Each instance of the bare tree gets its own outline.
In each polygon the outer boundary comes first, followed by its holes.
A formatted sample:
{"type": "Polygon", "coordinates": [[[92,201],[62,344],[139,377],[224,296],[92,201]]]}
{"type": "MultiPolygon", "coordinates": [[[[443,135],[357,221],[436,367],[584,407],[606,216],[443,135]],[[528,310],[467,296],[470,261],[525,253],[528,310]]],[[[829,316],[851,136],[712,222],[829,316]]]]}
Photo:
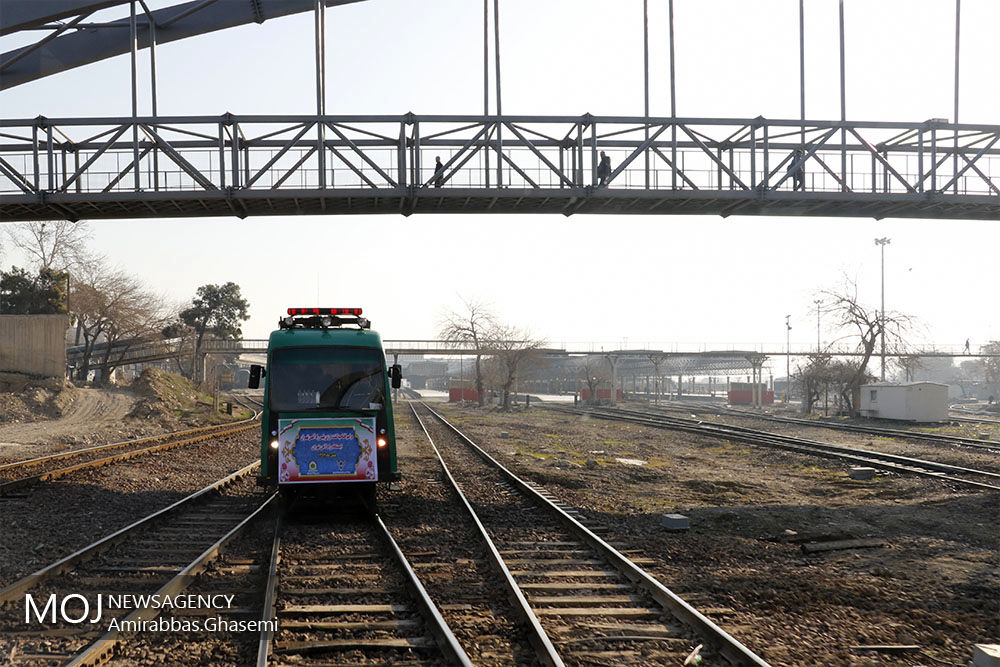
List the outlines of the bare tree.
{"type": "Polygon", "coordinates": [[[894,363],[903,371],[905,379],[908,383],[913,380],[917,371],[924,367],[919,354],[910,354],[899,357],[894,363]]]}
{"type": "Polygon", "coordinates": [[[91,232],[85,222],[72,222],[63,220],[35,221],[13,225],[6,233],[11,245],[19,249],[28,257],[32,267],[37,270],[50,269],[59,271],[76,270],[86,259],[88,254],[87,243],[91,237],[91,232]]]}
{"type": "Polygon", "coordinates": [[[475,360],[476,388],[480,408],[485,404],[484,385],[484,377],[481,352],[490,330],[496,325],[496,317],[485,303],[474,300],[467,300],[463,298],[464,312],[460,314],[450,310],[442,316],[439,325],[439,334],[443,340],[450,342],[469,344],[476,350],[475,360]]]}
{"type": "Polygon", "coordinates": [[[662,376],[661,369],[667,360],[667,356],[665,354],[658,352],[654,352],[647,355],[648,358],[654,367],[654,373],[655,391],[654,402],[658,404],[661,391],[661,380],[662,376]]]}
{"type": "Polygon", "coordinates": [[[986,365],[982,359],[968,359],[961,362],[954,371],[951,382],[958,385],[961,389],[963,398],[975,397],[977,388],[983,385],[986,374],[986,365]]]}
{"type": "Polygon", "coordinates": [[[807,364],[796,373],[796,377],[799,383],[803,397],[803,412],[810,413],[828,386],[829,378],[829,366],[832,358],[827,354],[818,353],[809,355],[807,364]]]}
{"type": "Polygon", "coordinates": [[[839,326],[852,332],[849,337],[858,337],[857,349],[861,356],[848,380],[840,389],[844,405],[851,415],[855,414],[861,386],[867,378],[868,365],[881,336],[885,336],[887,348],[895,357],[906,353],[904,334],[912,320],[910,316],[896,313],[879,315],[878,311],[866,309],[858,300],[856,284],[848,282],[843,291],[838,293],[828,291],[823,293],[824,300],[831,304],[827,311],[839,317],[839,326]]]}
{"type": "Polygon", "coordinates": [[[106,381],[113,363],[119,360],[131,343],[139,339],[152,338],[164,324],[163,300],[148,291],[138,279],[102,260],[91,260],[79,266],[78,277],[72,287],[74,310],[77,317],[77,336],[83,338],[83,360],[76,372],[77,381],[86,381],[94,362],[95,350],[103,343],[99,365],[102,369],[101,382],[106,381]]]}
{"type": "MultiPolygon", "coordinates": [[[[1000,394],[1000,358],[994,357],[983,357],[982,360],[984,368],[984,377],[991,399],[995,400],[1000,394]]],[[[996,355],[1000,354],[1000,341],[991,341],[981,347],[981,352],[990,355],[996,355]]]]}
{"type": "Polygon", "coordinates": [[[601,357],[586,355],[582,360],[578,368],[578,372],[583,379],[590,393],[590,401],[597,403],[597,390],[602,385],[609,384],[611,381],[610,369],[606,359],[601,357]]]}
{"type": "Polygon", "coordinates": [[[107,345],[100,361],[102,383],[107,381],[113,364],[121,360],[136,343],[155,340],[163,326],[168,322],[164,298],[147,290],[144,285],[129,275],[124,281],[116,285],[115,292],[107,302],[106,321],[104,332],[107,345]]]}
{"type": "Polygon", "coordinates": [[[538,351],[544,343],[531,337],[530,332],[511,325],[495,324],[489,331],[486,343],[497,374],[497,382],[503,395],[503,409],[509,412],[511,405],[510,400],[511,390],[527,363],[537,357],[538,351]]]}

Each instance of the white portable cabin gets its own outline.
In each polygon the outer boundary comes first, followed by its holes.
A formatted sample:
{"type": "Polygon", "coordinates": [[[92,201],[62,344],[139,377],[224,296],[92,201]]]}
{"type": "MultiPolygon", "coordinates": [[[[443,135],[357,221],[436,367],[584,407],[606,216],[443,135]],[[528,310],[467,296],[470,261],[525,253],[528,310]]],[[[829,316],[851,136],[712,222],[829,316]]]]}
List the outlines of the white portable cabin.
{"type": "Polygon", "coordinates": [[[860,415],[867,417],[922,422],[946,421],[948,417],[948,385],[934,382],[919,381],[906,383],[872,383],[861,387],[860,415]]]}

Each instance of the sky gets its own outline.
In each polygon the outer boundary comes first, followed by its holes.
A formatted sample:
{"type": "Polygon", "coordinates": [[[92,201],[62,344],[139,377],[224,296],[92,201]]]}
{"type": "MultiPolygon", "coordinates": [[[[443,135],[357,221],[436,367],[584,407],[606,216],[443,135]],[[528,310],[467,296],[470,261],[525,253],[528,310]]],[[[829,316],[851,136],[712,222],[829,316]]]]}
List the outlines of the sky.
{"type": "MultiPolygon", "coordinates": [[[[251,304],[245,337],[264,338],[289,306],[361,306],[385,339],[435,338],[443,311],[462,308],[462,298],[488,302],[499,317],[556,346],[596,345],[682,349],[730,346],[783,349],[786,341],[785,316],[790,315],[792,351],[815,347],[817,328],[814,299],[853,280],[862,303],[876,310],[880,297],[880,252],[873,239],[891,237],[885,252],[885,308],[917,317],[913,342],[954,351],[1000,339],[1000,317],[994,305],[1000,277],[1000,224],[980,221],[788,217],[417,215],[93,221],[93,247],[173,302],[189,301],[199,285],[235,281],[251,304]],[[330,247],[353,249],[330,259],[330,247]]],[[[483,104],[483,4],[477,0],[369,0],[327,10],[327,113],[482,113],[483,104]]],[[[500,0],[500,48],[504,114],[643,114],[642,0],[500,0]]],[[[675,0],[676,98],[678,116],[799,118],[797,0],[675,0]]],[[[313,17],[306,13],[163,45],[157,49],[159,112],[168,115],[314,113],[313,17]]],[[[846,104],[848,120],[916,121],[953,117],[954,0],[845,0],[846,104]]],[[[129,115],[129,57],[121,56],[0,92],[0,117],[9,118],[129,115]]],[[[995,26],[1000,25],[1000,4],[992,0],[962,1],[960,121],[1000,124],[1000,95],[995,84],[995,26]]],[[[838,1],[810,0],[806,4],[806,117],[815,120],[839,119],[838,1]]],[[[650,0],[651,114],[670,115],[666,0],[650,0]]],[[[24,265],[25,259],[5,243],[0,266],[24,265]]],[[[143,52],[140,114],[149,111],[143,52]]],[[[820,334],[825,344],[839,335],[821,315],[820,334]]],[[[0,52],[19,45],[15,36],[0,39],[0,52]]],[[[119,8],[101,16],[119,18],[119,8]]]]}

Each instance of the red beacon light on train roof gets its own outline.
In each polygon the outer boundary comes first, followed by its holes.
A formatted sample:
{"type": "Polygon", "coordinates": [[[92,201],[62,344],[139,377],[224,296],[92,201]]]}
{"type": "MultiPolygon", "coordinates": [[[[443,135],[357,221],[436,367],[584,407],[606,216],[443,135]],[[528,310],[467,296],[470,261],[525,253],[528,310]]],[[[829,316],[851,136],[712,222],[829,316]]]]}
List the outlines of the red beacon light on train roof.
{"type": "Polygon", "coordinates": [[[281,329],[301,328],[324,328],[339,327],[344,324],[357,324],[360,329],[370,328],[371,324],[368,319],[361,317],[362,308],[287,308],[287,316],[278,321],[281,329]]]}
{"type": "Polygon", "coordinates": [[[291,316],[298,315],[353,315],[360,316],[362,313],[362,308],[287,308],[287,314],[291,316]]]}

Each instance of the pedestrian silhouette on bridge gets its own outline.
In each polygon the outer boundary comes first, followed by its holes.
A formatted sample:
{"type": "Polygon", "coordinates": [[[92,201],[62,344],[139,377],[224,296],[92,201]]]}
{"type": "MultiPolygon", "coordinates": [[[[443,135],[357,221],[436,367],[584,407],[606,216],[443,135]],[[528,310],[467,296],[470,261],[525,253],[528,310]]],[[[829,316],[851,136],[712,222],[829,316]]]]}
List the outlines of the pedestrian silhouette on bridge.
{"type": "Polygon", "coordinates": [[[970,354],[970,340],[967,338],[965,342],[964,351],[966,354],[970,354]]]}
{"type": "Polygon", "coordinates": [[[607,185],[607,182],[611,175],[611,164],[610,157],[606,155],[602,150],[600,154],[601,158],[597,167],[598,187],[602,187],[607,185]]]}
{"type": "Polygon", "coordinates": [[[793,158],[787,170],[792,175],[793,181],[793,190],[804,190],[804,161],[805,151],[799,148],[794,151],[793,158]]]}
{"type": "Polygon", "coordinates": [[[436,164],[434,174],[434,187],[439,188],[444,184],[444,166],[441,160],[440,156],[436,156],[436,164]]]}

